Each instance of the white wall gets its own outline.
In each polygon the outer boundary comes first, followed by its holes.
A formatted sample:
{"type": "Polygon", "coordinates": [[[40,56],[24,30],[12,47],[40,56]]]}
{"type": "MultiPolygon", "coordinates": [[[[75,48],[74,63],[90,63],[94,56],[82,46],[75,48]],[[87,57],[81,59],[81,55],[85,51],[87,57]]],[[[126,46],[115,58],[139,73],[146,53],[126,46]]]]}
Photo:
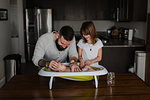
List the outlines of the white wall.
{"type": "Polygon", "coordinates": [[[17,10],[18,12],[17,7],[17,0],[10,0],[10,23],[11,37],[11,51],[14,55],[15,54],[19,53],[19,45],[18,41],[19,43],[18,38],[19,36],[18,35],[19,31],[18,33],[18,20],[15,19],[18,19],[18,14],[17,10]]]}
{"type": "Polygon", "coordinates": [[[18,35],[19,37],[18,42],[18,46],[19,50],[18,50],[20,55],[22,56],[22,62],[25,62],[25,57],[24,50],[25,52],[24,43],[24,29],[23,16],[23,0],[17,0],[17,9],[18,23],[18,35]]]}
{"type": "MultiPolygon", "coordinates": [[[[10,54],[10,28],[9,24],[10,26],[9,21],[9,17],[8,15],[8,20],[6,21],[0,21],[0,87],[4,84],[5,80],[5,75],[4,71],[5,73],[4,67],[4,63],[3,59],[6,55],[10,54]]],[[[9,14],[9,10],[10,12],[9,7],[9,0],[0,0],[0,8],[3,8],[8,10],[8,14],[9,14]]]]}
{"type": "Polygon", "coordinates": [[[10,8],[11,10],[10,15],[11,19],[10,17],[10,22],[11,38],[11,53],[16,54],[20,54],[22,57],[22,62],[25,62],[24,45],[24,30],[23,26],[24,28],[23,23],[23,0],[10,0],[10,8]]]}

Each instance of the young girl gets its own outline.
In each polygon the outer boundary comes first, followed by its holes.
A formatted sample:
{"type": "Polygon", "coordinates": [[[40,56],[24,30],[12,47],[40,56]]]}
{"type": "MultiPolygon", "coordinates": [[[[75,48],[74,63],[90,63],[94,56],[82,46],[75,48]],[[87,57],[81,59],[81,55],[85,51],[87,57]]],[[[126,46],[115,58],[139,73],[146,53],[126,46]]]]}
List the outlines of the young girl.
{"type": "Polygon", "coordinates": [[[81,36],[82,34],[82,39],[78,42],[77,47],[78,45],[78,54],[80,63],[80,67],[82,68],[86,66],[89,66],[95,63],[98,64],[99,60],[100,62],[102,58],[102,49],[103,45],[100,39],[98,38],[97,37],[96,30],[94,25],[93,22],[89,21],[85,22],[84,22],[81,27],[80,32],[81,36]]]}

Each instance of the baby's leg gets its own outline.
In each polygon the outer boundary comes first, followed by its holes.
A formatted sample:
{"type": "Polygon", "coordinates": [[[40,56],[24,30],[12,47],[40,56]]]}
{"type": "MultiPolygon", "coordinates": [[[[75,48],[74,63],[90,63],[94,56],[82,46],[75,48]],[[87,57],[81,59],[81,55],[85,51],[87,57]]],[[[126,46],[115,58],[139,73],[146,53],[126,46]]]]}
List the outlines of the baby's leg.
{"type": "Polygon", "coordinates": [[[89,66],[86,66],[83,68],[87,68],[87,71],[96,71],[89,66]]]}
{"type": "Polygon", "coordinates": [[[85,66],[84,68],[88,69],[85,71],[94,71],[103,70],[105,68],[100,68],[96,70],[95,70],[89,66],[85,66]]]}

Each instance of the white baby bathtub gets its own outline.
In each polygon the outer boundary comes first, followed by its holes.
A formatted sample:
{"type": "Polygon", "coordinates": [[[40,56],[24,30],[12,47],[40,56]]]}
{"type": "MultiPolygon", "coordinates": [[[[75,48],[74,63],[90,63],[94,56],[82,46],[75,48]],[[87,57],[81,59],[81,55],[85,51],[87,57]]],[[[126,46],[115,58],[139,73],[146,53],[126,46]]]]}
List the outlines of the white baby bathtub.
{"type": "MultiPolygon", "coordinates": [[[[97,76],[104,75],[108,73],[107,69],[104,67],[100,65],[94,64],[93,63],[92,67],[100,68],[104,68],[101,70],[94,71],[88,72],[51,72],[43,70],[46,68],[44,66],[38,73],[38,75],[48,77],[50,77],[49,86],[50,89],[52,89],[52,84],[54,76],[55,77],[60,77],[71,80],[76,80],[74,79],[69,77],[69,76],[86,76],[84,77],[89,76],[94,76],[95,82],[95,87],[97,88],[98,87],[98,83],[97,76]],[[70,78],[67,78],[67,75],[68,77],[70,78]],[[63,77],[64,75],[65,77],[63,77]]],[[[69,63],[64,63],[65,65],[69,65],[69,63]]],[[[78,81],[77,79],[76,81],[78,81]]]]}

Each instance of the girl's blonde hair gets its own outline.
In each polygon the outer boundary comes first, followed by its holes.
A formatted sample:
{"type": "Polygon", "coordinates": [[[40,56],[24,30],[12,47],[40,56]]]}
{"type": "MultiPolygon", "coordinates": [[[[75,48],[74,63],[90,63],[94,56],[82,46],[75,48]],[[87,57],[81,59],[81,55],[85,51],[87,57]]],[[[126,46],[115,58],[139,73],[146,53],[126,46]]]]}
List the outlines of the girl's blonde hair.
{"type": "Polygon", "coordinates": [[[97,35],[95,27],[93,22],[91,21],[86,21],[88,22],[84,22],[81,27],[80,32],[81,36],[82,34],[83,39],[84,42],[87,43],[87,41],[83,36],[84,35],[90,35],[92,40],[92,44],[95,44],[97,41],[97,35]]]}

